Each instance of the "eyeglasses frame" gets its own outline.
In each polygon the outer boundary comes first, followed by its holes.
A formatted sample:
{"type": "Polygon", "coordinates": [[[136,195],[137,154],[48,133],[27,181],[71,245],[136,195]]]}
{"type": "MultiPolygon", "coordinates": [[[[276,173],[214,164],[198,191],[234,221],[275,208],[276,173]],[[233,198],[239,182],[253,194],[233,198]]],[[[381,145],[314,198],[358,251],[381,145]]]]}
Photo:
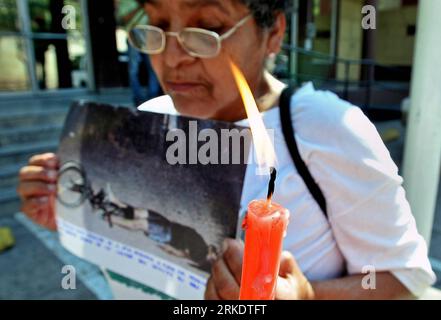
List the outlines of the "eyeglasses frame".
{"type": "Polygon", "coordinates": [[[253,16],[249,14],[236,23],[233,27],[221,35],[213,31],[208,30],[201,28],[195,28],[193,27],[185,28],[178,32],[173,32],[169,31],[167,32],[160,28],[152,25],[138,25],[132,28],[156,30],[162,35],[161,47],[156,50],[143,50],[137,47],[134,43],[130,35],[130,31],[128,38],[131,45],[136,49],[142,52],[150,55],[162,53],[165,49],[166,43],[166,36],[171,36],[176,37],[179,43],[186,53],[193,57],[200,58],[211,58],[215,57],[220,53],[222,42],[226,39],[230,37],[253,16]],[[187,49],[183,43],[181,35],[183,31],[197,32],[209,35],[216,39],[217,44],[217,48],[215,53],[210,55],[204,55],[195,53],[187,49]]]}

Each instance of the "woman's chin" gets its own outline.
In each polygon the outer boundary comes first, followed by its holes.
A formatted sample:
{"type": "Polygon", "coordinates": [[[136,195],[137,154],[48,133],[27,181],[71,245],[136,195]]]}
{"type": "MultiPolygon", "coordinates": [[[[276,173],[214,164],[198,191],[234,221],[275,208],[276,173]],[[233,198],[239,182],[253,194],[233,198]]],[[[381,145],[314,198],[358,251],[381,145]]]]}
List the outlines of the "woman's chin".
{"type": "Polygon", "coordinates": [[[197,118],[204,119],[209,119],[212,114],[211,112],[207,112],[211,109],[208,103],[204,104],[201,100],[193,98],[181,97],[173,97],[174,104],[176,109],[180,114],[184,116],[197,118]]]}

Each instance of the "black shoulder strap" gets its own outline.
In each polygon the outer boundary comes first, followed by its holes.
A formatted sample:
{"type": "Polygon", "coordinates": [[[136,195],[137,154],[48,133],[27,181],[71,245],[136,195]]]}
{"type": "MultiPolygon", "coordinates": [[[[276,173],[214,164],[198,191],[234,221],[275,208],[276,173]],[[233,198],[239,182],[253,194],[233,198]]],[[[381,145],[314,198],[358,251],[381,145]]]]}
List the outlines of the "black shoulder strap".
{"type": "Polygon", "coordinates": [[[298,148],[295,138],[290,108],[290,104],[291,98],[294,92],[294,87],[288,87],[283,90],[280,99],[280,117],[282,126],[282,130],[287,146],[298,172],[305,183],[309,191],[316,201],[327,218],[326,200],[320,188],[310,173],[305,163],[301,157],[298,148]]]}

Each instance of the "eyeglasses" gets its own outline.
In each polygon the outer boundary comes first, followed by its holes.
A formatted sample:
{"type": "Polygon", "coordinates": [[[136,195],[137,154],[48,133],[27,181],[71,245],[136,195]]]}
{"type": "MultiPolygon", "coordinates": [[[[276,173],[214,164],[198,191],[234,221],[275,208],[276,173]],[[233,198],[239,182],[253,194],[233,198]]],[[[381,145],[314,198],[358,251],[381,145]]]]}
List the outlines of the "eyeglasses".
{"type": "Polygon", "coordinates": [[[228,38],[240,27],[245,24],[252,15],[250,14],[239,21],[238,23],[225,33],[221,35],[215,32],[209,30],[198,28],[185,28],[179,32],[166,32],[158,27],[150,25],[140,25],[136,26],[129,31],[129,40],[133,47],[142,52],[148,54],[159,54],[164,51],[166,44],[166,36],[171,36],[176,37],[183,49],[191,56],[201,58],[211,58],[217,56],[221,49],[221,45],[222,41],[228,38]]]}

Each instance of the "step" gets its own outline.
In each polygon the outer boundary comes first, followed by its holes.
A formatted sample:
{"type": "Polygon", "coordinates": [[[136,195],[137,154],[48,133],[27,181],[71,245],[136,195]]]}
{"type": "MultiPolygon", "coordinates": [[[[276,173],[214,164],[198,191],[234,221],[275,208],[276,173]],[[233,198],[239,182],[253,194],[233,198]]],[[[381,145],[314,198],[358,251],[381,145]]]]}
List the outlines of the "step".
{"type": "Polygon", "coordinates": [[[3,129],[23,128],[30,127],[37,125],[46,125],[55,124],[62,125],[64,121],[67,114],[67,110],[63,109],[64,110],[56,110],[52,111],[50,110],[21,112],[11,112],[0,116],[0,128],[3,129]]]}
{"type": "Polygon", "coordinates": [[[17,165],[18,164],[12,164],[6,166],[0,167],[0,189],[6,188],[9,187],[14,187],[17,185],[18,179],[18,173],[22,166],[21,164],[17,165]]]}
{"type": "Polygon", "coordinates": [[[0,147],[9,145],[13,144],[17,144],[42,141],[50,141],[58,139],[60,135],[63,126],[59,124],[51,124],[47,125],[39,125],[28,127],[10,128],[4,129],[0,129],[0,147]]]}
{"type": "Polygon", "coordinates": [[[63,93],[59,92],[47,95],[30,95],[26,96],[22,94],[15,97],[2,97],[0,104],[0,117],[13,111],[22,111],[26,112],[30,110],[49,110],[52,112],[58,110],[68,110],[71,105],[76,101],[86,101],[131,107],[132,107],[131,91],[130,88],[101,88],[99,94],[96,93],[76,92],[71,89],[63,93]]]}
{"type": "Polygon", "coordinates": [[[17,112],[29,112],[30,110],[35,111],[48,111],[53,112],[59,110],[68,110],[72,103],[78,98],[73,99],[72,96],[62,98],[60,97],[25,97],[25,98],[21,96],[20,98],[10,98],[12,99],[4,98],[0,103],[0,117],[4,115],[8,114],[12,111],[17,112]]]}
{"type": "Polygon", "coordinates": [[[7,188],[5,189],[0,189],[0,216],[3,216],[11,214],[20,210],[20,200],[16,192],[16,188],[7,188]]]}
{"type": "Polygon", "coordinates": [[[0,203],[1,203],[16,199],[18,198],[18,196],[16,192],[16,188],[3,188],[1,189],[0,190],[0,203]]]}
{"type": "Polygon", "coordinates": [[[19,165],[23,165],[27,163],[30,156],[35,154],[49,152],[53,152],[57,149],[58,145],[58,140],[53,141],[48,141],[35,143],[17,144],[7,146],[0,148],[0,167],[15,164],[19,165]]]}

